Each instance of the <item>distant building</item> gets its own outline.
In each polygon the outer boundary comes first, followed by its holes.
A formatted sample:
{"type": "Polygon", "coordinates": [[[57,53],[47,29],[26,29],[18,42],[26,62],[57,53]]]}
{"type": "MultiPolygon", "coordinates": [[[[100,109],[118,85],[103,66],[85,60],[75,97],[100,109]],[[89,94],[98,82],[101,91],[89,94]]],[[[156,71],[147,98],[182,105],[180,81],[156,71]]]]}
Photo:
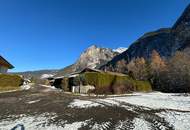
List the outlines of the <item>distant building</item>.
{"type": "Polygon", "coordinates": [[[15,67],[12,65],[5,59],[1,56],[0,57],[0,73],[7,73],[8,69],[12,69],[15,67]]]}

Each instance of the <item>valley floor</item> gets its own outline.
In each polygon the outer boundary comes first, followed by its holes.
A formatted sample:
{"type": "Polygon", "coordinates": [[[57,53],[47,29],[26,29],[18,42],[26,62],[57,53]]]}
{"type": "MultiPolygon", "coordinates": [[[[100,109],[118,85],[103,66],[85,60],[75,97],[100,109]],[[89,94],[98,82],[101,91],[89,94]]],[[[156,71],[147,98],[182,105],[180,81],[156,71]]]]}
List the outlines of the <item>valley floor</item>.
{"type": "Polygon", "coordinates": [[[78,130],[76,129],[87,130],[91,129],[94,130],[111,130],[109,129],[124,130],[190,130],[190,95],[186,94],[167,94],[158,92],[146,93],[137,93],[122,95],[102,97],[77,96],[63,93],[58,90],[40,86],[36,86],[36,87],[26,91],[21,91],[4,93],[0,93],[0,130],[9,130],[15,127],[23,128],[23,130],[63,130],[61,129],[70,130],[78,130]]]}

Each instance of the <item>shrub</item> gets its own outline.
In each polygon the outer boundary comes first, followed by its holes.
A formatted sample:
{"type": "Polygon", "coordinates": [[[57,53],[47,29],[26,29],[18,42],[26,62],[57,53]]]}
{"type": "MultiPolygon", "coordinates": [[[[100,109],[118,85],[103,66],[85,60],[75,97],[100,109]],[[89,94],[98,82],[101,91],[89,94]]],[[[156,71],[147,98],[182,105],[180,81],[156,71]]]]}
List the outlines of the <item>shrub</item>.
{"type": "Polygon", "coordinates": [[[20,76],[16,75],[6,74],[0,74],[0,90],[4,91],[5,90],[10,90],[17,89],[23,84],[23,80],[20,76]]]}
{"type": "Polygon", "coordinates": [[[134,80],[128,76],[112,74],[108,73],[103,73],[91,72],[87,72],[81,75],[82,77],[83,75],[86,84],[87,86],[87,84],[95,86],[95,88],[94,93],[99,94],[120,94],[129,92],[134,91],[152,91],[150,83],[145,81],[138,81],[134,80]]]}
{"type": "Polygon", "coordinates": [[[152,91],[152,87],[150,83],[147,81],[135,81],[135,91],[147,92],[152,91]]]}

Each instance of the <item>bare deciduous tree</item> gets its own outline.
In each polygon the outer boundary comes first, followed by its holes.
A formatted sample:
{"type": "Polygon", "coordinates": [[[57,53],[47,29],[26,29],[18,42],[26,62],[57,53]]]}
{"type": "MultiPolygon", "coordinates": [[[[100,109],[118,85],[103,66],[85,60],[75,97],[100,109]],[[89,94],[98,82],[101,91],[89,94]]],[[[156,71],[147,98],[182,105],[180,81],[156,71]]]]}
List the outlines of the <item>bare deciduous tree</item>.
{"type": "Polygon", "coordinates": [[[135,58],[137,59],[133,59],[127,66],[128,72],[133,74],[134,78],[138,80],[147,80],[148,76],[148,71],[146,62],[144,58],[135,58]]]}

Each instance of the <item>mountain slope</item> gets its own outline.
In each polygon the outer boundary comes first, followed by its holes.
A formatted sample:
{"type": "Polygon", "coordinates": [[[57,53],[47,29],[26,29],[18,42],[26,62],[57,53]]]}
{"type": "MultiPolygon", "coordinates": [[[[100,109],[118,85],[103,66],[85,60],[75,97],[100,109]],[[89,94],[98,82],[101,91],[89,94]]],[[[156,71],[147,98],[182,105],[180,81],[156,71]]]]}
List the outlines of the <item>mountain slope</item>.
{"type": "Polygon", "coordinates": [[[117,71],[117,67],[123,60],[126,63],[130,62],[133,58],[142,57],[146,58],[144,59],[149,59],[153,50],[156,50],[163,57],[168,58],[172,56],[177,50],[183,50],[190,46],[190,4],[185,10],[181,17],[176,22],[173,27],[160,29],[159,30],[147,33],[140,38],[131,45],[128,50],[115,57],[109,62],[101,67],[100,68],[105,70],[117,71]]]}
{"type": "Polygon", "coordinates": [[[76,62],[76,63],[60,70],[57,75],[58,76],[59,76],[71,73],[82,70],[83,69],[87,67],[90,68],[98,68],[103,65],[107,63],[109,61],[114,57],[120,53],[114,51],[111,49],[105,48],[101,48],[94,45],[90,47],[85,51],[84,51],[76,62]]]}

